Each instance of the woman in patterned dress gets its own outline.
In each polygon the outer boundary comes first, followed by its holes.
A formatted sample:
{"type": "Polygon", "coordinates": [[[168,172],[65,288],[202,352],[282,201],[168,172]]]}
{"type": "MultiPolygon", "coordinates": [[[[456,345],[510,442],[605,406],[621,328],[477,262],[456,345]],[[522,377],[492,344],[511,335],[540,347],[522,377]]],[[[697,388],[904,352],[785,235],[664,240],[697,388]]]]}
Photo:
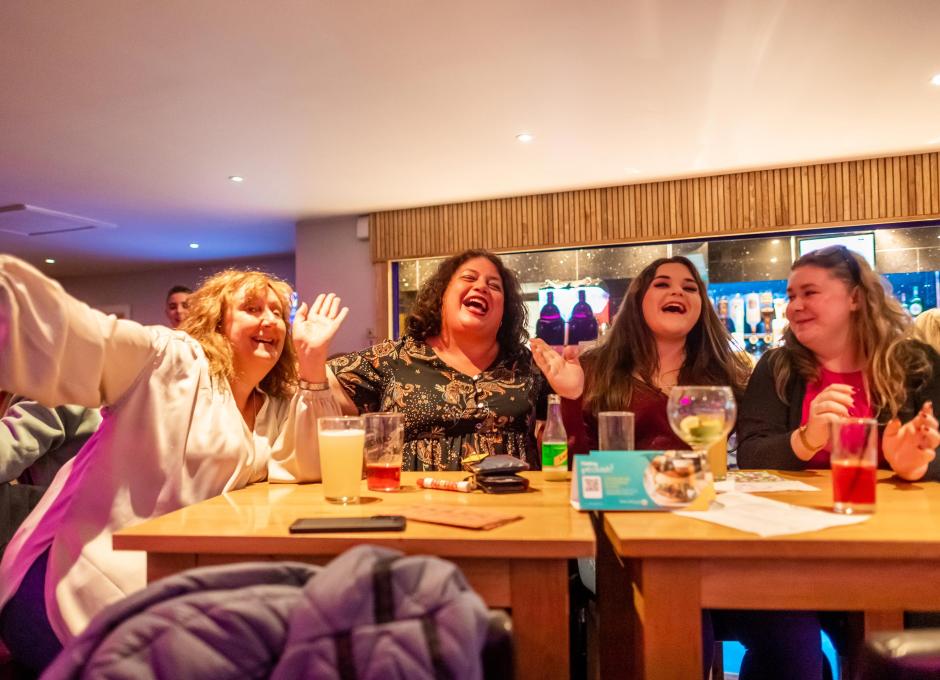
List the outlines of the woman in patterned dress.
{"type": "MultiPolygon", "coordinates": [[[[461,469],[461,460],[489,454],[509,454],[527,461],[535,469],[541,468],[534,437],[534,420],[544,416],[548,392],[553,391],[566,398],[578,398],[583,387],[583,373],[573,351],[563,357],[536,338],[527,349],[526,312],[518,279],[496,255],[482,250],[469,250],[445,260],[419,292],[413,309],[406,320],[404,337],[332,359],[323,371],[344,411],[349,414],[378,411],[396,411],[404,414],[405,427],[404,470],[432,471],[461,469]]],[[[327,297],[316,300],[314,311],[337,315],[337,305],[327,297]]],[[[328,348],[319,348],[324,364],[328,348]]]]}

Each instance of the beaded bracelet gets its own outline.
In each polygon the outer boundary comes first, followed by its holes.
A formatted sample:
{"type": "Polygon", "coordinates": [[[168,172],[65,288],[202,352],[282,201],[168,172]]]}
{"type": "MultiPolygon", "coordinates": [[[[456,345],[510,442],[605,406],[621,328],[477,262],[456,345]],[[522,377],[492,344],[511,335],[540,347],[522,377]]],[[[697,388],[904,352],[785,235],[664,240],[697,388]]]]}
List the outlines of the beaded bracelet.
{"type": "Polygon", "coordinates": [[[330,388],[329,382],[312,382],[302,379],[298,379],[298,386],[300,390],[309,391],[324,391],[330,388]]]}
{"type": "Polygon", "coordinates": [[[822,449],[825,446],[826,442],[824,442],[817,446],[811,445],[808,441],[805,433],[808,425],[802,425],[798,430],[800,440],[804,448],[813,453],[815,453],[822,449]]]}

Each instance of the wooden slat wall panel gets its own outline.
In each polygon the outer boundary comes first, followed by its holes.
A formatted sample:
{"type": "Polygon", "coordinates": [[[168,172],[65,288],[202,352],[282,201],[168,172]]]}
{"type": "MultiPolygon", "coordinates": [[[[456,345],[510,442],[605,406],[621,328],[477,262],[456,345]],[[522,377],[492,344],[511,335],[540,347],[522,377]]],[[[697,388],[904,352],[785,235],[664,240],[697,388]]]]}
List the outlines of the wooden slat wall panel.
{"type": "Polygon", "coordinates": [[[810,165],[528,196],[375,213],[371,217],[371,254],[374,262],[452,254],[471,247],[483,247],[498,251],[668,240],[858,224],[940,218],[940,152],[810,165]]]}

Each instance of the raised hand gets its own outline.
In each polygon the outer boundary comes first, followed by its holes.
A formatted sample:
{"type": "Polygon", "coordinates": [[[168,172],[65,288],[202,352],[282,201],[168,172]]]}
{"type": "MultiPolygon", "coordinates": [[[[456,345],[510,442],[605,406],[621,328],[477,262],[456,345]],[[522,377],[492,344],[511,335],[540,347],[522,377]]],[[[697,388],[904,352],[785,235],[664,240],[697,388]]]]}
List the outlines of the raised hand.
{"type": "Polygon", "coordinates": [[[560,355],[542,340],[535,337],[531,342],[531,348],[534,361],[545,376],[555,393],[562,397],[569,399],[575,399],[581,396],[584,384],[584,373],[577,356],[577,350],[573,347],[566,347],[564,354],[560,355]]]}
{"type": "Polygon", "coordinates": [[[885,429],[882,440],[882,449],[889,464],[900,477],[911,481],[919,479],[925,474],[928,464],[936,457],[935,449],[940,443],[940,431],[938,431],[938,422],[933,413],[932,402],[927,401],[917,415],[907,423],[903,424],[896,418],[890,421],[885,429]]]}
{"type": "Polygon", "coordinates": [[[848,417],[850,408],[853,404],[855,388],[849,385],[834,383],[822,390],[811,402],[807,420],[805,434],[808,441],[814,445],[823,445],[828,444],[830,423],[840,418],[848,417]]]}
{"type": "Polygon", "coordinates": [[[300,306],[296,313],[292,328],[293,340],[299,363],[301,377],[308,380],[317,381],[325,380],[325,362],[329,352],[329,344],[348,313],[348,308],[344,307],[340,308],[341,299],[333,293],[318,295],[310,307],[305,303],[300,306]]]}

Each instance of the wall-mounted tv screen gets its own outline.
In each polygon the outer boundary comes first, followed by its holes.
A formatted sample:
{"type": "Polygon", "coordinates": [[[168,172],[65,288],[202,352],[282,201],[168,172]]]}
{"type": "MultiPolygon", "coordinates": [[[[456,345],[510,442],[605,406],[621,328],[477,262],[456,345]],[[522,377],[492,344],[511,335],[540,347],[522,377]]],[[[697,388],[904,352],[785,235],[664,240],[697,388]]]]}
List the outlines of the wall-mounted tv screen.
{"type": "Polygon", "coordinates": [[[812,251],[830,246],[842,245],[865,258],[873,269],[875,265],[875,244],[873,232],[816,237],[807,237],[799,238],[798,243],[799,255],[801,256],[812,251]]]}

